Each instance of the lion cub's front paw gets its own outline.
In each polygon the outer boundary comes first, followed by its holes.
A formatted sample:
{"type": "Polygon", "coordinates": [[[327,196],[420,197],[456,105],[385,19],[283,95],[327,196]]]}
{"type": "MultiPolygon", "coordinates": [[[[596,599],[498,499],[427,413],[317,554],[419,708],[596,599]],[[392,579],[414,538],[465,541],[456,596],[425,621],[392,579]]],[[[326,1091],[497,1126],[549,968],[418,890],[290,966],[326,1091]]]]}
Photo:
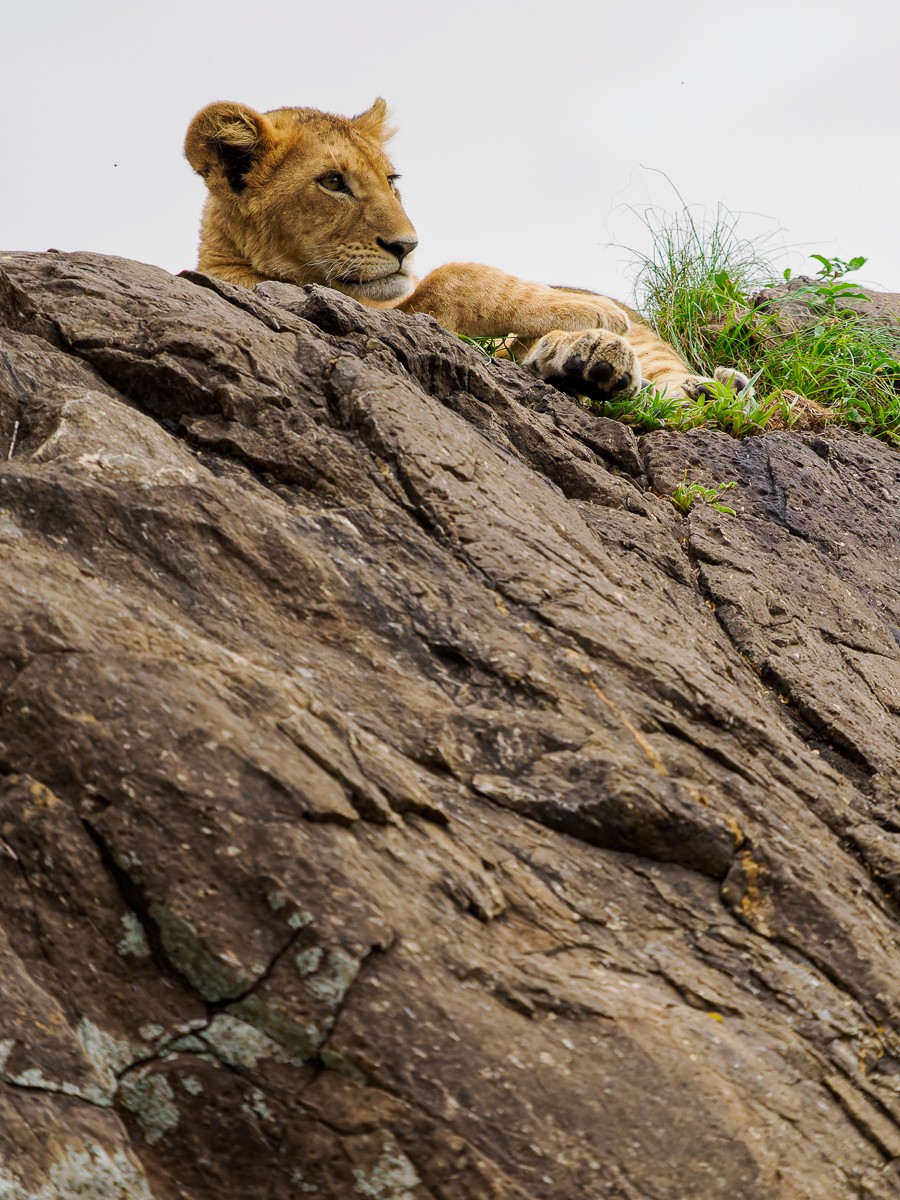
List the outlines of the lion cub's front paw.
{"type": "Polygon", "coordinates": [[[637,355],[625,338],[601,329],[579,332],[554,331],[538,339],[521,364],[544,380],[563,391],[601,401],[639,385],[641,378],[637,355]]]}

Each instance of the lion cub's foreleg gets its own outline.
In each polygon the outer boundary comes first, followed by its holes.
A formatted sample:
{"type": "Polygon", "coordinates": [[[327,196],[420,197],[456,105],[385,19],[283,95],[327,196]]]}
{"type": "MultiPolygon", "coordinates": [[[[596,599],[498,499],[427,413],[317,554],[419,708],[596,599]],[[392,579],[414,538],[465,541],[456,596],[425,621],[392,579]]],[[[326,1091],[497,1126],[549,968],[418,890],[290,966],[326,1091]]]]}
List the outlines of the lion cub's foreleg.
{"type": "Polygon", "coordinates": [[[636,356],[625,336],[631,325],[631,317],[622,307],[606,297],[587,292],[571,291],[523,281],[496,269],[476,264],[447,264],[428,275],[400,307],[406,311],[430,313],[443,327],[472,337],[497,337],[514,334],[516,354],[525,353],[524,366],[562,389],[599,398],[639,386],[641,378],[636,356]]]}
{"type": "Polygon", "coordinates": [[[572,292],[522,280],[491,267],[466,263],[451,263],[436,269],[419,282],[413,293],[398,306],[402,311],[429,313],[446,329],[473,337],[496,337],[514,333],[521,339],[532,340],[556,330],[603,329],[621,335],[628,330],[632,320],[623,308],[608,298],[590,293],[572,292]]]}
{"type": "MultiPolygon", "coordinates": [[[[528,282],[481,264],[450,263],[431,272],[399,306],[403,311],[428,313],[448,330],[474,337],[502,337],[513,333],[515,351],[523,366],[564,391],[600,400],[651,385],[677,398],[696,398],[710,382],[692,374],[688,365],[633,313],[606,297],[589,292],[528,282]]],[[[741,392],[747,385],[747,377],[731,369],[718,368],[714,376],[741,392]]]]}

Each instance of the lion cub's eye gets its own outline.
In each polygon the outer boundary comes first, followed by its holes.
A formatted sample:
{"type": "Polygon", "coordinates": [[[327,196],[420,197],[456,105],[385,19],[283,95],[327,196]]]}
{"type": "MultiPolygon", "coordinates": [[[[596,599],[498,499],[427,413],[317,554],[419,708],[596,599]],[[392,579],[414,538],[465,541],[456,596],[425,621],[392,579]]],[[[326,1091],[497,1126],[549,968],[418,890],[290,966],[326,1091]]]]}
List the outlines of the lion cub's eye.
{"type": "Polygon", "coordinates": [[[394,174],[387,177],[389,185],[392,191],[396,191],[398,182],[401,177],[397,174],[394,174]]]}
{"type": "Polygon", "coordinates": [[[317,182],[325,189],[334,192],[349,192],[350,190],[346,183],[342,174],[338,172],[328,172],[318,178],[317,182]]]}

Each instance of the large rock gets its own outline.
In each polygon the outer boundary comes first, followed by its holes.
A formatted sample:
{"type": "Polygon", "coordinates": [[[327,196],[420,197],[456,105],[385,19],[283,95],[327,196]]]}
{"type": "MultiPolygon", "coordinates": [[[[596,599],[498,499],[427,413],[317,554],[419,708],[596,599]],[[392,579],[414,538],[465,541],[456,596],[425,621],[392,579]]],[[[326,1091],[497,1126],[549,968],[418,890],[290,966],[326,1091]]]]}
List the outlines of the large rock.
{"type": "Polygon", "coordinates": [[[326,289],[264,285],[255,293],[96,255],[0,256],[0,972],[0,1195],[6,1200],[220,1200],[225,1197],[409,1200],[707,1200],[883,1200],[900,1195],[900,843],[898,839],[900,458],[882,444],[837,431],[736,441],[708,432],[635,438],[509,365],[490,361],[422,318],[372,312],[326,289]],[[734,480],[734,518],[704,506],[684,520],[666,497],[684,473],[708,483],[734,480]]]}

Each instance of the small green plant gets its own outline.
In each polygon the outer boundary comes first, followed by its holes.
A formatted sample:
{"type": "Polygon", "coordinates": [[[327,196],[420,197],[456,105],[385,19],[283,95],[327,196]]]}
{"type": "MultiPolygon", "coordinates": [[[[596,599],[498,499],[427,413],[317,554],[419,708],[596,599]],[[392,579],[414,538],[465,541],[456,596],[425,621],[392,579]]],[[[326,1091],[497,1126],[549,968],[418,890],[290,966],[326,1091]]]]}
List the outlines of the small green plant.
{"type": "Polygon", "coordinates": [[[858,256],[846,261],[836,257],[828,258],[819,254],[813,254],[809,256],[819,262],[821,266],[817,274],[823,278],[836,280],[847,274],[859,270],[868,261],[866,257],[858,256]]]}
{"type": "Polygon", "coordinates": [[[604,401],[582,399],[583,405],[598,415],[614,419],[632,426],[641,433],[659,429],[682,429],[690,427],[691,422],[685,410],[685,402],[664,392],[648,387],[636,393],[625,393],[604,401]]]}
{"type": "Polygon", "coordinates": [[[587,407],[599,415],[615,419],[632,426],[641,433],[659,429],[682,430],[701,426],[721,430],[737,437],[763,433],[768,427],[789,428],[797,422],[797,416],[790,400],[780,391],[759,399],[754,391],[737,392],[727,385],[710,380],[704,386],[705,392],[693,399],[674,398],[669,393],[649,387],[636,394],[620,396],[606,401],[584,401],[587,407]]]}
{"type": "MultiPolygon", "coordinates": [[[[866,300],[868,295],[857,286],[841,278],[848,273],[860,269],[868,260],[861,255],[848,260],[829,258],[816,253],[809,256],[822,264],[817,274],[818,283],[804,285],[793,290],[791,294],[794,299],[800,298],[807,303],[811,309],[828,310],[832,315],[837,313],[839,303],[849,300],[866,300]]],[[[792,282],[793,274],[790,268],[786,268],[782,275],[783,282],[792,282]]],[[[841,310],[841,315],[854,315],[851,310],[841,310]]],[[[778,286],[778,280],[769,286],[778,286]]]]}
{"type": "Polygon", "coordinates": [[[670,499],[677,510],[685,516],[689,513],[694,503],[698,501],[707,504],[711,507],[727,515],[736,515],[735,510],[719,502],[718,497],[724,492],[736,487],[736,481],[718,484],[708,487],[697,481],[687,482],[687,470],[686,468],[681,481],[675,488],[670,499]]]}
{"type": "Polygon", "coordinates": [[[466,335],[458,334],[459,339],[475,347],[489,357],[501,357],[513,362],[517,360],[512,344],[514,340],[509,334],[495,337],[473,337],[466,335]]]}

